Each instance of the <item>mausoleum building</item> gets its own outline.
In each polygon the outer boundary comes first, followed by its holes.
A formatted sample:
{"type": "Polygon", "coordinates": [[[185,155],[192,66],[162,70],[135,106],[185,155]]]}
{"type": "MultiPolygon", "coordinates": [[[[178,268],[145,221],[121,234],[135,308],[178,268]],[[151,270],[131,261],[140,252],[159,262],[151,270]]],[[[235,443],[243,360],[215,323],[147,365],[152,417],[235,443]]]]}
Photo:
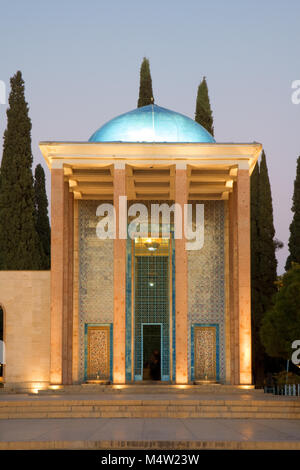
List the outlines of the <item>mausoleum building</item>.
{"type": "Polygon", "coordinates": [[[7,385],[26,384],[36,388],[92,382],[122,384],[150,381],[154,383],[192,384],[204,381],[246,386],[252,383],[251,360],[250,243],[250,176],[262,149],[259,143],[217,143],[205,129],[190,118],[156,105],[149,105],[118,116],[99,128],[87,142],[40,142],[40,148],[51,174],[51,272],[1,272],[0,302],[3,308],[6,361],[3,379],[7,385]],[[196,239],[191,240],[187,231],[187,217],[196,239]]]}

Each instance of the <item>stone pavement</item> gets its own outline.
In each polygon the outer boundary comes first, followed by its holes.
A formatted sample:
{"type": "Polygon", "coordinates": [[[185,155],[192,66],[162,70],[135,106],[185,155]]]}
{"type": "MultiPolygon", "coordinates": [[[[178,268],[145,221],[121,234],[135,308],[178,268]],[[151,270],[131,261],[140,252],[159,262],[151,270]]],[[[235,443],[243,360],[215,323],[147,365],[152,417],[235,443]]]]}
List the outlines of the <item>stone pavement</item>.
{"type": "MultiPolygon", "coordinates": [[[[247,418],[227,417],[174,417],[124,417],[61,417],[53,418],[32,416],[28,419],[17,416],[13,419],[0,418],[0,450],[9,449],[206,449],[300,449],[300,419],[295,419],[290,415],[281,419],[272,418],[264,419],[264,415],[257,419],[251,416],[247,418]]],[[[178,400],[183,407],[188,400],[201,400],[203,406],[213,400],[215,409],[221,406],[223,402],[229,401],[243,410],[251,404],[259,410],[266,406],[278,408],[291,405],[299,407],[300,401],[298,397],[286,397],[260,393],[256,391],[245,391],[238,393],[211,394],[207,393],[185,393],[179,391],[175,393],[141,393],[137,395],[129,393],[84,393],[77,394],[55,393],[45,395],[0,393],[0,401],[5,409],[21,401],[26,408],[39,403],[48,409],[51,405],[63,406],[64,400],[73,406],[78,400],[83,401],[88,405],[89,400],[104,401],[111,406],[124,399],[127,403],[136,400],[153,400],[153,406],[158,407],[160,400],[178,400]]]]}
{"type": "Polygon", "coordinates": [[[203,448],[222,449],[300,449],[300,420],[226,419],[158,419],[133,419],[112,418],[108,419],[90,419],[30,419],[0,420],[0,449],[100,449],[153,448],[168,449],[199,449],[203,448]]]}

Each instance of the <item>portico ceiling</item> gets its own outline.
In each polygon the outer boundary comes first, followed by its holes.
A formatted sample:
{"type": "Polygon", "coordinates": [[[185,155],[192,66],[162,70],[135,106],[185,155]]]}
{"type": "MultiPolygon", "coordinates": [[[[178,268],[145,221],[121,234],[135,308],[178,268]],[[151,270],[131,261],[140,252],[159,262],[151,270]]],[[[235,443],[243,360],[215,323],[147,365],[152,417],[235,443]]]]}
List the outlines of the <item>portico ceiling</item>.
{"type": "MultiPolygon", "coordinates": [[[[176,165],[127,165],[125,166],[126,182],[126,194],[129,200],[174,200],[175,194],[175,177],[176,165]]],[[[187,173],[188,195],[189,200],[210,200],[227,199],[229,194],[232,190],[237,174],[237,165],[225,165],[198,167],[194,165],[187,165],[187,173]]],[[[74,193],[75,199],[92,199],[113,200],[114,166],[112,165],[95,169],[86,169],[76,166],[64,165],[64,170],[65,180],[68,181],[70,191],[74,193]]]]}
{"type": "Polygon", "coordinates": [[[238,169],[247,169],[251,173],[262,150],[262,145],[258,143],[247,144],[193,143],[186,144],[180,143],[175,144],[107,143],[49,142],[40,142],[40,148],[50,169],[63,169],[65,180],[69,185],[69,190],[74,193],[75,199],[113,200],[114,178],[114,168],[124,169],[126,180],[126,194],[129,200],[175,200],[175,181],[176,169],[186,169],[187,173],[188,196],[189,200],[218,200],[227,199],[237,177],[238,169]]]}

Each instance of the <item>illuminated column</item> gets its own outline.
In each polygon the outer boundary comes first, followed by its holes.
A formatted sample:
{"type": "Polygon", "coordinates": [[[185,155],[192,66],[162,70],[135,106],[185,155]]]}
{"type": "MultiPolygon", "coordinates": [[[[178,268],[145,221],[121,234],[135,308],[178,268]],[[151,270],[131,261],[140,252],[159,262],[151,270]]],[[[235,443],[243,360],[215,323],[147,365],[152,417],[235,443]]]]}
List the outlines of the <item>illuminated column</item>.
{"type": "Polygon", "coordinates": [[[69,186],[68,182],[64,182],[64,238],[63,242],[64,246],[64,260],[63,265],[64,271],[63,302],[62,333],[62,384],[72,384],[72,359],[73,327],[73,237],[74,215],[74,202],[73,193],[69,192],[69,186]]]}
{"type": "MultiPolygon", "coordinates": [[[[187,316],[188,312],[187,291],[187,254],[185,245],[184,230],[183,225],[184,217],[182,217],[182,235],[181,239],[175,239],[175,288],[176,316],[175,320],[176,330],[176,383],[180,384],[184,384],[188,382],[188,358],[187,354],[188,350],[188,343],[187,316]]],[[[181,169],[177,167],[176,169],[175,184],[175,202],[181,206],[182,215],[184,214],[184,204],[187,204],[187,169],[181,169]]]]}
{"type": "MultiPolygon", "coordinates": [[[[119,238],[124,236],[124,230],[125,222],[127,228],[127,209],[126,211],[126,221],[123,221],[124,225],[120,227],[119,221],[120,206],[120,196],[125,196],[126,192],[125,185],[125,168],[121,164],[115,165],[114,172],[114,206],[116,214],[116,236],[114,240],[114,313],[113,336],[113,382],[116,384],[125,384],[125,330],[126,326],[125,322],[126,302],[126,239],[119,238]]],[[[125,217],[123,212],[121,219],[125,217]]]]}
{"type": "Polygon", "coordinates": [[[239,296],[238,292],[239,288],[238,281],[238,240],[237,236],[238,232],[237,217],[237,183],[235,182],[233,186],[233,191],[229,196],[228,207],[229,211],[229,294],[230,316],[230,383],[234,385],[238,385],[240,381],[239,374],[239,359],[240,355],[239,338],[239,296]]]}
{"type": "Polygon", "coordinates": [[[237,238],[238,248],[237,253],[238,275],[238,292],[239,314],[238,328],[239,330],[239,380],[240,384],[252,384],[251,355],[251,277],[250,238],[250,178],[248,170],[240,169],[238,171],[236,187],[237,193],[236,215],[237,225],[237,238]]]}
{"type": "Polygon", "coordinates": [[[52,169],[51,174],[51,324],[50,339],[51,343],[50,362],[50,384],[72,384],[72,352],[73,288],[73,194],[69,193],[69,186],[67,182],[64,182],[64,173],[63,169],[52,169]]]}
{"type": "Polygon", "coordinates": [[[50,384],[62,384],[62,331],[64,291],[64,271],[63,269],[64,259],[64,174],[63,169],[52,169],[51,174],[51,328],[50,339],[51,343],[50,364],[50,384]]]}

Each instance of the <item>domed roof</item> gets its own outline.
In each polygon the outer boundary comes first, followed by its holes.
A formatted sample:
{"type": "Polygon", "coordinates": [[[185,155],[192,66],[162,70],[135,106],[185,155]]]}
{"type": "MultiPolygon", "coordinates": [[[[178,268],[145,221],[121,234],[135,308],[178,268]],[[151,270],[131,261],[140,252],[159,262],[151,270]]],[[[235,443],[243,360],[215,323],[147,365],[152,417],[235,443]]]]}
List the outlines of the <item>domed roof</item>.
{"type": "Polygon", "coordinates": [[[211,134],[202,126],[190,118],[181,114],[153,104],[138,108],[116,117],[109,121],[101,127],[90,137],[89,142],[152,142],[163,143],[167,142],[172,143],[214,143],[215,141],[211,134]]]}

